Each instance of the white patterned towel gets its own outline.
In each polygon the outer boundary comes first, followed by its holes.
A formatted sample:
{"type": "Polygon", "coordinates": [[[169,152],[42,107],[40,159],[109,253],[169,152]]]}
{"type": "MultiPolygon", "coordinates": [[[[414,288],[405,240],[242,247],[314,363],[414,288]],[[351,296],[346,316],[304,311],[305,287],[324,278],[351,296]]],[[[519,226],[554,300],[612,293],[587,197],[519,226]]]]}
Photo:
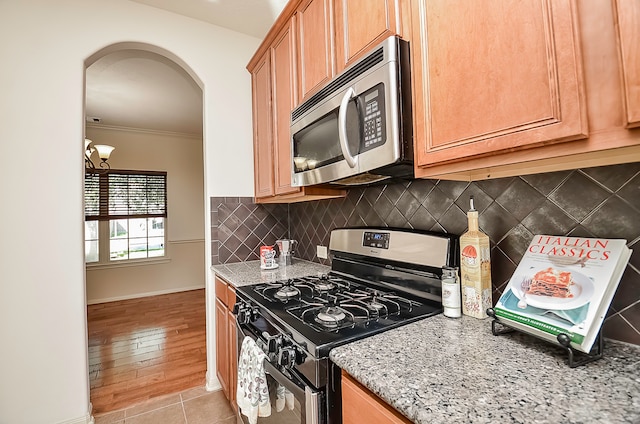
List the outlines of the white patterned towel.
{"type": "Polygon", "coordinates": [[[247,416],[250,424],[256,424],[258,417],[267,417],[271,415],[271,408],[264,364],[265,354],[250,337],[245,337],[242,344],[241,349],[238,366],[237,397],[237,403],[239,408],[243,415],[247,416]]]}
{"type": "Polygon", "coordinates": [[[295,405],[294,399],[294,395],[287,389],[283,385],[278,384],[276,391],[276,412],[280,412],[284,409],[285,403],[289,410],[293,410],[295,405]]]}

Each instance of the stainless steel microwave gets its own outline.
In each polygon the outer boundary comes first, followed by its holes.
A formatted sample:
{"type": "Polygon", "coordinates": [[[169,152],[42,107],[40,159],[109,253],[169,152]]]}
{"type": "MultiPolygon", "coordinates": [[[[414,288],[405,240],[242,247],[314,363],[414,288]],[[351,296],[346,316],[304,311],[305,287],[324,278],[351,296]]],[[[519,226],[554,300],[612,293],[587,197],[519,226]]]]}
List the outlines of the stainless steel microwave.
{"type": "Polygon", "coordinates": [[[371,53],[346,69],[310,98],[293,110],[291,120],[292,150],[292,186],[305,186],[326,183],[345,185],[367,184],[394,177],[413,177],[413,153],[409,47],[407,42],[393,36],[386,39],[373,49],[371,53]]]}

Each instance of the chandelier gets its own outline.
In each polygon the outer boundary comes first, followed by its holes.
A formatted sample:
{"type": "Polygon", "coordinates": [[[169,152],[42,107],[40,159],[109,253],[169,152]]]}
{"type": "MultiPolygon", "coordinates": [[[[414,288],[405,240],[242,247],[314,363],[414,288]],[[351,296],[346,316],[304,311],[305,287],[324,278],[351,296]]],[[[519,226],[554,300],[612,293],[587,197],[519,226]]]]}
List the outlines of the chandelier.
{"type": "Polygon", "coordinates": [[[91,146],[92,140],[85,138],[85,168],[88,169],[102,171],[106,171],[110,169],[109,163],[107,162],[109,158],[111,153],[115,148],[111,146],[107,145],[97,145],[91,146]],[[92,160],[91,157],[94,152],[97,152],[99,157],[101,161],[98,169],[92,160]]]}

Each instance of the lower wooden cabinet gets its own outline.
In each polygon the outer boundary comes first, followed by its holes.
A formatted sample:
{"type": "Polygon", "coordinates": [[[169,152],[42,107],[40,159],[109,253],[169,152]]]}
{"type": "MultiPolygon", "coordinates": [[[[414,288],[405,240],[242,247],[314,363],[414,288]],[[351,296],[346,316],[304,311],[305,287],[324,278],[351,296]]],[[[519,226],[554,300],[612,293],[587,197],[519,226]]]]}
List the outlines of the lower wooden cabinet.
{"type": "Polygon", "coordinates": [[[237,375],[237,337],[235,317],[232,312],[235,304],[236,298],[235,290],[233,286],[216,276],[215,280],[216,302],[215,312],[216,318],[216,360],[217,376],[221,384],[224,393],[231,404],[234,410],[237,410],[236,393],[237,375]]]}
{"type": "Polygon", "coordinates": [[[341,380],[342,398],[342,408],[343,424],[359,424],[363,423],[372,424],[401,424],[410,423],[412,422],[352,378],[350,375],[343,371],[341,380]]]}

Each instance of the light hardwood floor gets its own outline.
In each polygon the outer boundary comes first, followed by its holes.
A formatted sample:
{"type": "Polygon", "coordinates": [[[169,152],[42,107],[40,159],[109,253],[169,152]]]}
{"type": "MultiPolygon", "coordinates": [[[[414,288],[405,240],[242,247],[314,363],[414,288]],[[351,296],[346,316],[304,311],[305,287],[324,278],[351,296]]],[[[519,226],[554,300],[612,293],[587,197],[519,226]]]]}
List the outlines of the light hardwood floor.
{"type": "Polygon", "coordinates": [[[206,368],[205,289],[92,305],[87,307],[90,393],[94,414],[123,409],[135,404],[168,394],[180,392],[193,387],[204,386],[206,368]]]}

